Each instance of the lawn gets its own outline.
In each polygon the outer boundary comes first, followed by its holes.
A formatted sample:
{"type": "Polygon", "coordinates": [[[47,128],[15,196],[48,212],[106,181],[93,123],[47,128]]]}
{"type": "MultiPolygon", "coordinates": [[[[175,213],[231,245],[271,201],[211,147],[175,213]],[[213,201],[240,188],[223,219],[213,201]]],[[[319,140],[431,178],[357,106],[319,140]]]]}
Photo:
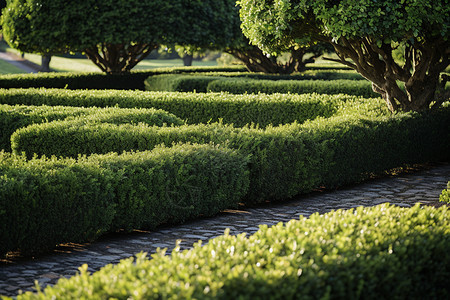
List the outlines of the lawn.
{"type": "Polygon", "coordinates": [[[22,73],[26,73],[26,72],[19,68],[5,61],[1,60],[0,61],[0,74],[13,74],[22,73]]]}
{"type": "MultiPolygon", "coordinates": [[[[70,58],[55,56],[51,58],[50,66],[54,71],[63,72],[100,72],[100,69],[96,66],[88,59],[70,58]]],[[[138,70],[159,68],[168,67],[176,67],[183,66],[183,63],[181,59],[169,59],[167,60],[153,59],[151,60],[145,60],[139,63],[133,70],[138,70]]],[[[41,56],[36,54],[32,54],[26,53],[24,58],[32,62],[41,65],[41,56]]],[[[192,66],[216,66],[218,62],[214,61],[194,61],[192,66]]],[[[16,50],[9,48],[7,51],[9,52],[18,53],[16,50]]]]}

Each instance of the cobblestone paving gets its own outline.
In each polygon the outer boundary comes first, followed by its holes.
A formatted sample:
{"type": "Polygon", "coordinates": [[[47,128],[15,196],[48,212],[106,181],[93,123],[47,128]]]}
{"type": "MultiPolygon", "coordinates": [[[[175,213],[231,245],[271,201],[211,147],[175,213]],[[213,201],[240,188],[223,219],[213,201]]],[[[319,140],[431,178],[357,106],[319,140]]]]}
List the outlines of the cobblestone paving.
{"type": "Polygon", "coordinates": [[[116,263],[120,260],[131,256],[142,251],[152,253],[158,248],[168,248],[168,253],[175,246],[176,240],[181,240],[181,248],[188,248],[199,240],[205,241],[222,234],[226,228],[230,228],[230,234],[237,234],[245,232],[251,234],[258,230],[258,225],[263,224],[272,225],[294,219],[298,219],[299,215],[308,216],[315,212],[323,213],[337,209],[347,209],[360,206],[372,206],[387,202],[400,206],[409,207],[418,202],[425,204],[436,205],[440,194],[450,179],[450,164],[445,164],[428,169],[395,177],[376,179],[357,185],[330,192],[317,192],[299,197],[295,199],[284,203],[264,205],[256,208],[248,208],[241,210],[229,210],[215,217],[198,220],[181,225],[161,228],[153,232],[137,232],[130,234],[116,234],[105,237],[94,243],[86,245],[72,245],[59,248],[50,254],[32,259],[16,259],[12,261],[0,262],[0,295],[17,295],[19,290],[26,291],[33,290],[35,279],[42,286],[56,283],[59,278],[73,276],[82,264],[89,264],[89,270],[93,272],[110,263],[116,263]]]}

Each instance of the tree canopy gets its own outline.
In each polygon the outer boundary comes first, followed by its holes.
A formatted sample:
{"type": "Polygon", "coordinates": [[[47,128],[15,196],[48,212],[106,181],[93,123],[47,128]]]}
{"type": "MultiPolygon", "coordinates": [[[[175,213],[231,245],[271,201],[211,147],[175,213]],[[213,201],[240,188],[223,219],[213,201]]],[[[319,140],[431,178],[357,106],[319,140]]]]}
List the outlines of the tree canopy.
{"type": "Polygon", "coordinates": [[[254,45],[250,45],[248,38],[242,34],[239,10],[235,0],[192,0],[190,1],[183,1],[183,20],[178,23],[180,36],[176,43],[182,46],[192,52],[204,49],[220,50],[231,54],[242,61],[250,71],[270,73],[290,73],[303,70],[306,63],[313,62],[316,57],[320,56],[323,52],[333,50],[323,45],[302,45],[302,47],[285,47],[282,51],[290,53],[289,61],[283,62],[277,59],[277,55],[267,55],[254,45]],[[307,52],[313,54],[311,58],[305,61],[304,56],[307,52]]]}
{"type": "Polygon", "coordinates": [[[317,0],[313,1],[301,0],[240,0],[243,32],[253,44],[270,53],[278,53],[287,47],[299,47],[313,41],[322,41],[333,45],[339,57],[338,61],[354,69],[373,83],[373,88],[383,96],[391,110],[427,110],[431,105],[438,106],[449,97],[449,93],[443,90],[448,77],[439,75],[449,64],[450,49],[449,42],[450,6],[448,0],[381,0],[377,1],[359,0],[317,0]],[[404,51],[402,61],[396,60],[392,52],[401,47],[404,51]],[[403,82],[403,88],[398,86],[397,81],[403,82]]]}
{"type": "Polygon", "coordinates": [[[178,36],[176,24],[180,15],[181,7],[181,1],[129,0],[86,0],[80,1],[68,0],[10,0],[3,12],[2,21],[4,38],[11,46],[23,52],[27,52],[43,54],[73,52],[85,52],[90,59],[105,72],[116,73],[128,71],[160,44],[172,39],[178,36]]]}

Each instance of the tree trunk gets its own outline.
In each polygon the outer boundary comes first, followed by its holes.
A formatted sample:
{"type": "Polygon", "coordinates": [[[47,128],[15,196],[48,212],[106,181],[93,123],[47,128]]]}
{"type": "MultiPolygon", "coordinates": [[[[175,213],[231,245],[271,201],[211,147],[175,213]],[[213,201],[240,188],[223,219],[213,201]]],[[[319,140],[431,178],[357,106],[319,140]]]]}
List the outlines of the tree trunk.
{"type": "Polygon", "coordinates": [[[392,112],[401,111],[421,111],[440,106],[445,101],[449,100],[450,92],[445,90],[445,84],[448,80],[448,76],[439,76],[450,63],[449,42],[440,37],[430,41],[415,39],[406,43],[404,55],[405,59],[404,66],[394,60],[392,53],[394,49],[391,44],[385,44],[379,45],[375,38],[365,37],[367,38],[354,40],[342,38],[337,42],[328,40],[334,46],[339,59],[327,59],[337,61],[354,69],[372,83],[373,90],[381,95],[392,112]],[[402,87],[398,86],[398,82],[402,83],[402,87]]]}
{"type": "Polygon", "coordinates": [[[49,72],[51,71],[50,67],[51,55],[47,54],[41,56],[41,67],[39,71],[42,72],[49,72]]]}
{"type": "Polygon", "coordinates": [[[300,72],[305,70],[306,63],[313,62],[316,57],[315,56],[307,61],[303,61],[303,58],[306,51],[304,49],[292,50],[290,60],[284,64],[277,61],[277,58],[272,56],[268,57],[257,47],[253,47],[252,49],[230,49],[225,51],[240,60],[246,65],[247,69],[251,72],[259,72],[273,74],[290,74],[294,72],[300,72]]]}
{"type": "Polygon", "coordinates": [[[185,54],[182,58],[184,66],[192,66],[193,59],[193,55],[191,54],[185,54]]]}
{"type": "Polygon", "coordinates": [[[89,48],[84,51],[87,57],[104,72],[110,74],[119,74],[131,72],[131,69],[148,56],[152,50],[158,48],[157,44],[102,44],[95,47],[89,48]]]}

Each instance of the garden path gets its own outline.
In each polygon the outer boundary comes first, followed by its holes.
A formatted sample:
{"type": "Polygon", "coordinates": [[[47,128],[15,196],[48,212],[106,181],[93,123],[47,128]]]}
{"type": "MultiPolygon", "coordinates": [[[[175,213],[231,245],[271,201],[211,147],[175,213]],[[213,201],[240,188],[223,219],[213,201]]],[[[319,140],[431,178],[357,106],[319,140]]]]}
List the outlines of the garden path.
{"type": "Polygon", "coordinates": [[[197,220],[180,225],[163,227],[151,232],[136,232],[129,234],[116,234],[106,236],[91,244],[61,246],[52,253],[32,259],[23,259],[17,258],[7,261],[0,262],[0,295],[17,295],[19,290],[26,291],[33,290],[34,280],[38,281],[41,287],[49,284],[53,284],[60,278],[73,276],[81,264],[88,264],[89,270],[93,272],[98,270],[106,264],[115,263],[142,251],[154,254],[156,248],[168,248],[169,253],[174,246],[177,240],[181,240],[181,249],[190,248],[194,242],[200,240],[204,242],[223,233],[226,228],[230,228],[230,234],[246,233],[251,234],[258,230],[258,225],[263,224],[272,225],[294,219],[298,219],[299,215],[308,216],[315,212],[323,213],[337,209],[348,209],[360,206],[371,206],[387,202],[408,208],[418,202],[429,205],[443,205],[437,201],[440,194],[450,179],[450,163],[434,165],[428,168],[417,171],[384,178],[373,179],[360,184],[346,187],[333,191],[320,191],[305,195],[299,196],[287,202],[263,205],[255,208],[246,208],[239,210],[228,210],[214,217],[197,220]]]}

